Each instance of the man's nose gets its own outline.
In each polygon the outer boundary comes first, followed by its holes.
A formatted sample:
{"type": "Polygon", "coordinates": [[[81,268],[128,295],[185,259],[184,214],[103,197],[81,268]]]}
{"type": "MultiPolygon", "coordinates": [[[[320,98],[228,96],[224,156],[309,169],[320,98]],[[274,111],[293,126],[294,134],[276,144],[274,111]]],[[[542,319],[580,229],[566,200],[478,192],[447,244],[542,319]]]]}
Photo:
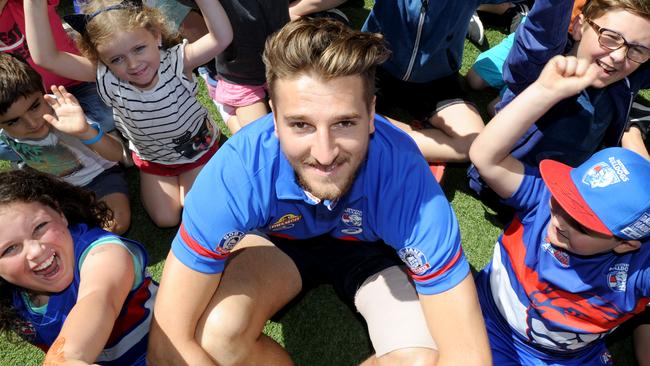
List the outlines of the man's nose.
{"type": "Polygon", "coordinates": [[[317,131],[315,140],[311,150],[312,156],[319,164],[324,165],[329,165],[333,163],[338,155],[339,151],[338,147],[329,129],[325,129],[323,130],[317,131]]]}

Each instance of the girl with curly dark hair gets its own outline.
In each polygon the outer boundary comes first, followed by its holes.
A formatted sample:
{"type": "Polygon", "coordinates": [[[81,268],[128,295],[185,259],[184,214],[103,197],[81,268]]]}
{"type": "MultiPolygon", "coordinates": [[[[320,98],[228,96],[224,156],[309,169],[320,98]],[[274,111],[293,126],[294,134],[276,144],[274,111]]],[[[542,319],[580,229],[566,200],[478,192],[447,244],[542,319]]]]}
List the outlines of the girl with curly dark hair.
{"type": "Polygon", "coordinates": [[[157,285],[146,272],[146,252],[140,244],[101,229],[102,225],[111,220],[112,214],[104,202],[97,201],[93,193],[50,176],[28,169],[0,173],[0,332],[12,331],[47,352],[45,364],[51,361],[65,363],[69,361],[122,365],[144,364],[148,332],[157,285]]]}

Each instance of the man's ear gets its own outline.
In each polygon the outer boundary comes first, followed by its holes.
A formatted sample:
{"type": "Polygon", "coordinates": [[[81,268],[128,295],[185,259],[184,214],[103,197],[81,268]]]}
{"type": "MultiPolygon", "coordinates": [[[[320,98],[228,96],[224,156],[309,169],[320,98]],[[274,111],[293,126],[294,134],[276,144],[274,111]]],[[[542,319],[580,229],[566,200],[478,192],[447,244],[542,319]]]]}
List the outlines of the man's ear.
{"type": "Polygon", "coordinates": [[[642,243],[638,240],[623,240],[617,246],[613,248],[613,251],[619,254],[621,254],[639,249],[642,243]]]}
{"type": "Polygon", "coordinates": [[[375,119],[376,96],[373,95],[373,97],[369,107],[370,112],[369,115],[370,120],[369,125],[369,132],[370,134],[374,133],[375,129],[374,121],[375,119]]]}
{"type": "Polygon", "coordinates": [[[273,102],[270,98],[268,102],[273,116],[274,129],[274,133],[276,137],[278,137],[277,126],[276,116],[274,108],[273,102]]]}
{"type": "Polygon", "coordinates": [[[585,18],[583,14],[580,14],[574,18],[571,24],[571,35],[574,40],[574,41],[579,42],[582,38],[584,27],[587,23],[585,22],[585,18]]]}

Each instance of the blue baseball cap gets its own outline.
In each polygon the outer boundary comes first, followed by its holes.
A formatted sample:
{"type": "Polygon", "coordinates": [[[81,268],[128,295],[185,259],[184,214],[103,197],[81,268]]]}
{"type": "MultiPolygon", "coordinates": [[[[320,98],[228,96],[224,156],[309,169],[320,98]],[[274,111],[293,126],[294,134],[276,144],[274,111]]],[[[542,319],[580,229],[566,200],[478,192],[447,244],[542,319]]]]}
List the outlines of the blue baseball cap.
{"type": "Polygon", "coordinates": [[[599,233],[628,240],[640,240],[650,236],[650,161],[634,152],[623,148],[615,147],[599,151],[578,167],[574,168],[553,160],[543,160],[540,164],[540,171],[543,179],[553,196],[564,210],[582,226],[599,233]]]}

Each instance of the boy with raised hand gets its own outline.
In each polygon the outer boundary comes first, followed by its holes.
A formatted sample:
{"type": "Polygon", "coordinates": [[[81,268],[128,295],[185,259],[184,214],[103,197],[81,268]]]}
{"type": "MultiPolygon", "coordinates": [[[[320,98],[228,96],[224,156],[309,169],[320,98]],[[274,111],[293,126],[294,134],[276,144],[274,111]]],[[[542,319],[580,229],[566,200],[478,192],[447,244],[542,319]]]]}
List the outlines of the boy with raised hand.
{"type": "Polygon", "coordinates": [[[607,351],[603,338],[625,320],[643,311],[650,300],[650,246],[645,245],[650,239],[650,190],[646,188],[650,177],[650,162],[634,152],[620,148],[611,148],[600,151],[575,169],[553,160],[543,160],[539,167],[524,164],[510,154],[513,145],[537,119],[557,103],[598,82],[600,67],[586,60],[573,57],[556,56],[549,61],[538,78],[494,118],[477,138],[470,149],[470,157],[487,184],[518,212],[498,240],[491,263],[477,275],[476,280],[495,365],[612,365],[611,357],[607,351]]]}
{"type": "Polygon", "coordinates": [[[126,232],[130,224],[130,210],[127,185],[122,170],[116,162],[121,160],[123,152],[121,142],[114,137],[105,133],[99,124],[89,124],[77,99],[62,86],[52,88],[52,94],[46,95],[40,75],[28,64],[9,54],[0,53],[0,140],[7,144],[27,166],[36,170],[54,175],[76,186],[82,186],[94,191],[100,201],[104,201],[113,212],[113,219],[108,227],[103,228],[119,234],[126,232]]]}
{"type": "Polygon", "coordinates": [[[537,164],[544,159],[551,158],[573,166],[582,163],[602,146],[619,146],[628,120],[632,101],[639,90],[650,86],[650,68],[647,61],[650,56],[650,3],[646,0],[592,0],[586,3],[579,15],[571,18],[573,1],[561,0],[540,0],[535,2],[526,21],[517,32],[516,38],[503,70],[508,89],[497,109],[507,104],[530,84],[536,80],[545,64],[555,55],[571,55],[596,64],[598,71],[595,82],[588,88],[562,101],[538,118],[522,138],[513,145],[513,154],[529,164],[537,164]],[[570,38],[565,31],[571,23],[570,38]]]}

